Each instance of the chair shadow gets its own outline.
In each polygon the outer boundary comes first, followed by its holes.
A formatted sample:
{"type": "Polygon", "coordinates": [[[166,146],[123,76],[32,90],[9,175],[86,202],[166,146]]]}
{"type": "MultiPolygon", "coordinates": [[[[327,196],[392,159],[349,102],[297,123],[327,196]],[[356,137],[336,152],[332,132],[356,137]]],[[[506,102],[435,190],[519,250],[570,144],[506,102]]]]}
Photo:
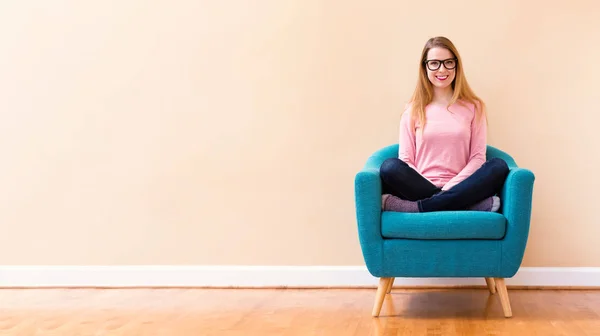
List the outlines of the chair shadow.
{"type": "MultiPolygon", "coordinates": [[[[423,307],[423,303],[417,299],[411,299],[407,297],[400,300],[394,299],[394,295],[400,294],[393,292],[387,295],[382,311],[379,317],[372,319],[371,335],[381,336],[391,334],[397,334],[400,325],[404,324],[403,319],[422,320],[427,320],[442,319],[450,317],[458,319],[479,319],[483,320],[504,319],[504,316],[493,317],[492,308],[494,304],[498,303],[494,295],[489,295],[485,302],[483,312],[474,312],[478,309],[480,305],[474,306],[472,312],[465,313],[455,309],[453,306],[442,307],[438,301],[444,301],[446,300],[435,299],[436,295],[428,295],[424,298],[431,300],[427,303],[433,305],[438,304],[438,308],[433,310],[425,311],[423,307]],[[415,301],[417,306],[417,310],[411,310],[415,305],[415,301]],[[442,310],[447,311],[442,314],[442,310]],[[432,296],[435,298],[431,301],[432,296]]],[[[407,295],[418,295],[418,293],[410,293],[407,295]]],[[[440,292],[438,296],[445,294],[440,292]]]]}
{"type": "Polygon", "coordinates": [[[565,291],[549,290],[535,291],[524,289],[509,289],[509,298],[511,303],[512,317],[507,319],[504,314],[498,293],[492,294],[486,289],[433,289],[429,290],[394,290],[386,296],[379,318],[437,319],[456,318],[471,320],[560,320],[569,319],[599,321],[598,304],[600,297],[600,291],[565,291]]]}
{"type": "Polygon", "coordinates": [[[499,299],[496,295],[491,295],[488,291],[478,290],[472,293],[461,290],[428,290],[425,292],[394,292],[387,294],[382,311],[379,316],[380,318],[391,317],[399,317],[419,319],[467,318],[484,319],[488,319],[498,317],[504,318],[499,299]],[[498,305],[499,310],[494,308],[494,305],[498,305]]]}

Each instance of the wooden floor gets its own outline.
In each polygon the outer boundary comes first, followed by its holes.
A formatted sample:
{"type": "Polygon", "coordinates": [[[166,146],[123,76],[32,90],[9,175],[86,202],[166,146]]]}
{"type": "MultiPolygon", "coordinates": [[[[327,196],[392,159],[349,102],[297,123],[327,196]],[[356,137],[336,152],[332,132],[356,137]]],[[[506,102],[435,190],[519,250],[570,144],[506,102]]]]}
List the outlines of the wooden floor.
{"type": "Polygon", "coordinates": [[[167,335],[171,336],[198,335],[521,335],[600,335],[600,291],[556,290],[509,290],[513,318],[504,318],[498,295],[490,295],[487,289],[469,289],[393,290],[386,298],[379,318],[370,317],[376,289],[101,289],[8,289],[0,290],[0,335],[167,335]]]}

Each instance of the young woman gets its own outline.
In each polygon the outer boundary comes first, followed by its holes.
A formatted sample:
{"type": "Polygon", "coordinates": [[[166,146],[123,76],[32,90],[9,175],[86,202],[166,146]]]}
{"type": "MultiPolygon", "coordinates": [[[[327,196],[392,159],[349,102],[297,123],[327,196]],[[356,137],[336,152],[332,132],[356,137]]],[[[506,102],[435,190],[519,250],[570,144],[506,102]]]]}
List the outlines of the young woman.
{"type": "Polygon", "coordinates": [[[412,98],[401,117],[399,143],[399,157],[386,160],[381,166],[380,173],[383,185],[382,208],[386,211],[415,212],[425,212],[451,210],[497,211],[500,206],[500,200],[496,195],[502,187],[509,170],[505,161],[496,158],[486,161],[487,131],[487,121],[484,102],[473,93],[466,80],[460,55],[452,42],[444,37],[435,37],[428,40],[422,51],[418,82],[412,98]]]}

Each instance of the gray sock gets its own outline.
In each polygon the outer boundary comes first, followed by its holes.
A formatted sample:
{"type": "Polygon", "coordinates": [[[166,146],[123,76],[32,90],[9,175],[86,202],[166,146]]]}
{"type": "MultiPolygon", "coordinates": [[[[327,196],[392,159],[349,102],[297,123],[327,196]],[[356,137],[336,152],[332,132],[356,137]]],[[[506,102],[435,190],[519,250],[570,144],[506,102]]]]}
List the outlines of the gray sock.
{"type": "Polygon", "coordinates": [[[467,210],[478,211],[488,211],[495,212],[499,210],[500,206],[500,198],[497,196],[493,196],[485,199],[467,208],[467,210]]]}
{"type": "Polygon", "coordinates": [[[407,212],[420,212],[418,207],[417,202],[413,201],[404,200],[393,195],[386,194],[382,196],[382,208],[384,211],[407,212]]]}

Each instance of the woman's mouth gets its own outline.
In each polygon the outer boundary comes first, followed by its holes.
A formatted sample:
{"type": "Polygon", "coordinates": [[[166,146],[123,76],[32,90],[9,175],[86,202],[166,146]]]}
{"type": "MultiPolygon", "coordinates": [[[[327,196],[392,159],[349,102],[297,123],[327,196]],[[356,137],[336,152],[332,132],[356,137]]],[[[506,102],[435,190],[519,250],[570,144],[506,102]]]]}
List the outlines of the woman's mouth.
{"type": "Polygon", "coordinates": [[[448,78],[447,74],[446,76],[436,76],[436,80],[437,79],[441,81],[443,81],[447,79],[448,78]]]}

